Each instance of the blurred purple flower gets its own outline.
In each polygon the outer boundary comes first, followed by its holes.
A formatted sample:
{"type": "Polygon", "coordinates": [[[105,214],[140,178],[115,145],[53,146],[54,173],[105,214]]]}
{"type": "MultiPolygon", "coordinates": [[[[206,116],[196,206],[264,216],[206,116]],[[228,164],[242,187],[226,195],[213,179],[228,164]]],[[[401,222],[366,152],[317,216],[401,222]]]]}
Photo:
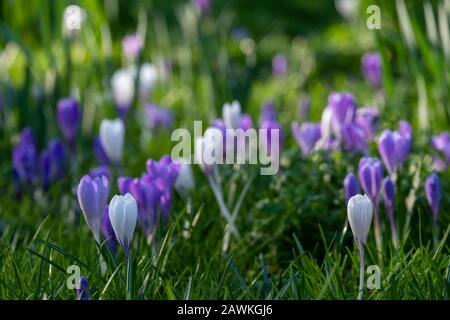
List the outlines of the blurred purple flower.
{"type": "Polygon", "coordinates": [[[212,0],[192,0],[193,5],[200,10],[201,13],[204,14],[204,15],[209,13],[212,5],[212,0]]]}
{"type": "Polygon", "coordinates": [[[435,155],[434,158],[434,166],[435,166],[437,170],[442,171],[440,170],[445,170],[450,163],[450,134],[447,132],[443,132],[439,134],[432,137],[431,142],[431,146],[438,151],[443,154],[444,158],[439,157],[441,156],[435,155]]]}
{"type": "Polygon", "coordinates": [[[347,149],[353,151],[361,151],[365,153],[368,147],[368,138],[366,133],[363,128],[356,123],[352,122],[343,126],[341,131],[342,139],[347,149]]]}
{"type": "Polygon", "coordinates": [[[310,111],[310,102],[311,104],[310,96],[308,95],[306,95],[300,98],[299,100],[298,107],[298,116],[301,122],[304,122],[308,120],[310,111]]]}
{"type": "Polygon", "coordinates": [[[76,136],[80,125],[81,115],[80,106],[78,101],[74,98],[65,98],[58,101],[57,108],[57,115],[58,125],[65,139],[70,146],[74,147],[76,136]]]}
{"type": "Polygon", "coordinates": [[[379,159],[375,158],[364,157],[360,159],[358,171],[360,181],[363,191],[368,195],[374,206],[374,208],[377,208],[379,203],[380,197],[381,186],[383,177],[383,167],[379,159]]]}
{"type": "Polygon", "coordinates": [[[38,157],[37,151],[33,135],[31,129],[25,128],[21,133],[21,138],[19,143],[14,147],[13,152],[12,158],[15,181],[18,181],[20,184],[15,187],[19,187],[22,185],[29,186],[33,186],[36,180],[38,157]]]}
{"type": "Polygon", "coordinates": [[[384,130],[381,135],[378,142],[378,150],[385,165],[388,171],[391,175],[395,172],[398,163],[397,142],[395,137],[395,133],[389,130],[384,130]]]}
{"type": "Polygon", "coordinates": [[[314,148],[316,144],[321,138],[321,131],[320,124],[310,123],[305,122],[299,127],[296,122],[291,122],[291,128],[293,135],[301,149],[304,156],[308,155],[314,148]]]}
{"type": "Polygon", "coordinates": [[[142,38],[139,34],[135,33],[136,34],[129,34],[125,36],[122,40],[122,48],[124,53],[127,58],[131,60],[135,60],[139,55],[143,47],[143,42],[142,38]]]}
{"type": "Polygon", "coordinates": [[[395,186],[392,180],[388,175],[383,181],[382,186],[382,192],[383,200],[385,205],[386,211],[388,215],[390,220],[392,220],[394,216],[395,202],[395,186]]]}
{"type": "Polygon", "coordinates": [[[100,228],[104,238],[105,242],[106,245],[111,252],[111,253],[116,254],[118,246],[118,244],[109,216],[109,207],[110,206],[106,205],[102,216],[100,228]]]}
{"type": "Polygon", "coordinates": [[[399,123],[399,129],[395,132],[399,133],[395,136],[397,145],[397,150],[398,166],[402,166],[404,162],[409,155],[412,144],[412,127],[406,120],[401,120],[399,123]]]}
{"type": "Polygon", "coordinates": [[[354,174],[355,173],[349,172],[346,176],[344,180],[344,190],[346,199],[346,203],[348,203],[349,199],[357,194],[360,194],[360,189],[357,178],[354,174]]]}
{"type": "Polygon", "coordinates": [[[110,162],[102,145],[101,142],[99,135],[97,135],[94,139],[94,153],[97,159],[97,160],[100,164],[105,166],[110,164],[110,162]]]}
{"type": "Polygon", "coordinates": [[[65,173],[64,169],[65,157],[66,159],[65,153],[64,146],[60,140],[55,138],[50,141],[47,149],[41,152],[39,163],[40,165],[40,171],[42,187],[44,191],[48,190],[51,183],[63,177],[65,173]]]}
{"type": "Polygon", "coordinates": [[[87,280],[83,275],[82,277],[81,275],[80,280],[76,287],[77,299],[78,300],[90,300],[89,286],[87,280]]]}
{"type": "Polygon", "coordinates": [[[275,76],[282,76],[286,74],[288,69],[288,61],[286,55],[282,54],[278,54],[273,57],[272,62],[272,74],[275,76]]]}
{"type": "Polygon", "coordinates": [[[157,130],[163,128],[169,131],[172,126],[172,114],[170,110],[160,107],[159,107],[152,103],[150,103],[145,106],[145,116],[146,122],[148,126],[151,130],[157,130]]]}
{"type": "Polygon", "coordinates": [[[89,175],[93,178],[104,176],[109,180],[107,181],[111,181],[112,177],[112,174],[110,168],[107,166],[102,165],[102,166],[95,167],[93,168],[89,171],[89,175]]]}
{"type": "Polygon", "coordinates": [[[437,223],[439,212],[440,203],[441,197],[441,188],[439,176],[435,173],[433,173],[427,177],[425,183],[425,191],[427,200],[431,208],[433,217],[433,223],[437,223]]]}
{"type": "Polygon", "coordinates": [[[381,57],[378,53],[374,52],[371,52],[364,54],[361,60],[362,70],[363,75],[366,80],[373,88],[377,90],[381,88],[382,68],[382,62],[381,57]]]}
{"type": "Polygon", "coordinates": [[[352,123],[354,119],[356,111],[356,103],[354,98],[352,94],[343,92],[344,93],[334,92],[329,95],[328,100],[328,107],[331,113],[331,127],[336,137],[340,139],[342,136],[342,131],[345,126],[352,123]]]}
{"type": "Polygon", "coordinates": [[[376,107],[364,107],[357,109],[356,114],[355,123],[359,125],[362,129],[363,128],[369,140],[373,139],[378,128],[378,124],[379,112],[376,107]]]}

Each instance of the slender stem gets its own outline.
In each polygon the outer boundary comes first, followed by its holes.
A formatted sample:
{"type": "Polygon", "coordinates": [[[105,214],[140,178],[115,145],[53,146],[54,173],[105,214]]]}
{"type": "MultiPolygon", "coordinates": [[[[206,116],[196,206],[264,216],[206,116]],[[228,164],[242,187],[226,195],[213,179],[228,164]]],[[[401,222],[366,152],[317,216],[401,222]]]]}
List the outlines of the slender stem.
{"type": "Polygon", "coordinates": [[[133,260],[130,253],[128,253],[127,258],[127,280],[126,285],[127,299],[129,300],[134,298],[134,279],[133,264],[133,260]]]}
{"type": "Polygon", "coordinates": [[[365,269],[364,252],[363,245],[360,240],[357,240],[357,246],[359,251],[360,259],[360,273],[359,290],[357,299],[360,300],[364,299],[363,298],[364,281],[365,269]]]}
{"type": "Polygon", "coordinates": [[[438,236],[439,238],[439,225],[437,219],[433,219],[433,240],[434,248],[437,249],[439,245],[438,236]]]}
{"type": "Polygon", "coordinates": [[[398,245],[399,239],[398,230],[394,215],[393,216],[393,213],[388,215],[389,220],[391,228],[392,239],[395,249],[398,250],[398,245]]]}

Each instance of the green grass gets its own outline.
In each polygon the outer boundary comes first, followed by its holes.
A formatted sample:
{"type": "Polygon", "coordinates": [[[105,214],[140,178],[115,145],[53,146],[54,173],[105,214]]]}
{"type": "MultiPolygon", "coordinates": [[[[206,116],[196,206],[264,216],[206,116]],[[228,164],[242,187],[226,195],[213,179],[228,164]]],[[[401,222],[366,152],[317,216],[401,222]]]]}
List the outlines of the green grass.
{"type": "MultiPolygon", "coordinates": [[[[402,241],[398,252],[392,247],[386,214],[382,208],[383,248],[382,262],[378,260],[372,231],[366,246],[366,266],[377,264],[381,269],[381,289],[364,291],[364,299],[448,299],[450,286],[449,232],[450,228],[449,170],[441,174],[443,192],[438,247],[433,244],[430,212],[423,190],[423,181],[431,170],[429,136],[450,128],[448,100],[449,76],[448,61],[439,44],[433,45],[426,39],[422,4],[408,6],[417,44],[417,48],[408,48],[399,29],[395,4],[382,3],[383,27],[378,32],[365,29],[364,10],[356,21],[344,22],[328,6],[329,18],[316,25],[278,18],[275,30],[261,32],[261,19],[244,10],[248,4],[218,2],[212,17],[192,21],[185,2],[165,4],[160,2],[75,1],[87,10],[89,18],[79,38],[70,44],[60,35],[60,18],[67,1],[27,1],[27,9],[11,1],[4,1],[0,6],[0,47],[11,57],[0,72],[0,89],[8,108],[0,120],[0,299],[76,299],[75,290],[67,288],[67,267],[76,264],[88,280],[92,299],[328,299],[355,299],[358,293],[359,257],[350,229],[342,235],[346,214],[342,181],[347,172],[356,169],[360,155],[340,152],[330,155],[319,152],[303,159],[289,131],[290,122],[296,118],[299,97],[307,93],[311,98],[311,121],[319,121],[329,92],[344,90],[354,92],[359,105],[374,104],[376,100],[360,73],[360,56],[368,50],[380,50],[384,60],[385,105],[381,112],[381,128],[393,128],[399,119],[405,118],[414,124],[414,145],[412,153],[399,176],[395,215],[399,224],[402,241]],[[147,31],[143,61],[169,57],[175,66],[170,80],[159,83],[154,93],[154,101],[175,111],[176,127],[192,128],[193,120],[209,121],[220,115],[223,103],[236,97],[257,123],[261,103],[269,98],[274,101],[286,134],[280,173],[274,176],[256,175],[238,213],[237,224],[242,238],[232,239],[228,251],[222,251],[225,224],[206,178],[199,168],[195,168],[196,188],[193,193],[191,213],[187,213],[186,200],[175,194],[171,221],[159,229],[156,239],[159,249],[154,253],[138,227],[132,241],[133,272],[129,274],[122,251],[114,258],[102,247],[108,266],[106,274],[100,272],[98,248],[76,205],[74,190],[81,176],[96,164],[92,151],[92,139],[104,117],[116,117],[109,86],[110,75],[121,65],[120,39],[143,24],[147,31]],[[84,106],[83,126],[77,143],[76,163],[63,181],[55,183],[46,194],[39,189],[16,200],[11,179],[11,151],[23,126],[32,127],[41,148],[52,136],[60,136],[55,120],[56,100],[75,92],[84,106]],[[229,36],[231,28],[239,23],[252,28],[257,51],[245,56],[238,42],[229,36]],[[270,69],[271,57],[281,51],[289,56],[289,74],[282,78],[272,78],[270,69]],[[408,228],[403,230],[407,219],[406,201],[416,176],[420,179],[408,228]],[[425,107],[418,104],[420,82],[422,78],[426,88],[425,107]],[[185,220],[191,221],[190,238],[184,237],[185,220]],[[427,122],[420,122],[420,107],[430,116],[427,122]],[[127,279],[131,282],[133,290],[127,289],[127,279]]],[[[124,166],[127,175],[139,176],[148,158],[158,159],[171,150],[170,134],[162,131],[149,138],[136,115],[143,107],[137,104],[127,127],[124,166]]],[[[226,202],[234,204],[257,167],[245,166],[239,170],[224,166],[221,170],[226,202]]],[[[301,3],[290,8],[287,3],[273,17],[304,7],[301,3]]],[[[326,16],[319,5],[308,9],[320,16],[326,16]]],[[[378,155],[374,144],[369,147],[373,155],[378,155]]],[[[114,183],[110,194],[118,193],[114,183]]],[[[433,1],[434,15],[438,9],[433,1]]]]}

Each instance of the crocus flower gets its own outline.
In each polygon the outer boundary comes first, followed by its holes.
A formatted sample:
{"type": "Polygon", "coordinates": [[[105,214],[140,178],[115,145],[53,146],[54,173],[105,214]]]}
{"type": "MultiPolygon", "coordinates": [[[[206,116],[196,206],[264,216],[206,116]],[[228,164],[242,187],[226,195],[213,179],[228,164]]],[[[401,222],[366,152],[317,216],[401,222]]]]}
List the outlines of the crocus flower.
{"type": "Polygon", "coordinates": [[[433,222],[436,224],[438,220],[439,211],[441,196],[441,188],[439,176],[435,173],[433,173],[427,177],[425,183],[425,192],[428,203],[431,209],[433,218],[433,222]]]}
{"type": "Polygon", "coordinates": [[[356,112],[355,123],[359,125],[365,132],[369,140],[373,139],[378,128],[379,112],[377,108],[373,107],[361,107],[363,108],[358,108],[356,112]]]}
{"type": "Polygon", "coordinates": [[[139,93],[141,97],[144,101],[148,98],[149,95],[152,91],[156,83],[158,76],[157,68],[152,64],[150,63],[145,63],[141,65],[139,72],[139,93]]]}
{"type": "Polygon", "coordinates": [[[272,144],[276,144],[276,149],[278,153],[282,148],[284,136],[281,124],[277,121],[277,115],[275,111],[274,106],[271,102],[266,102],[263,106],[259,121],[260,124],[259,129],[263,129],[267,130],[265,135],[262,136],[262,142],[265,147],[269,156],[270,154],[271,156],[272,144]],[[277,136],[272,136],[272,132],[273,133],[277,132],[277,136]]]}
{"type": "Polygon", "coordinates": [[[106,205],[102,216],[100,228],[104,238],[106,245],[114,255],[117,251],[117,241],[109,216],[109,207],[110,206],[106,205]]]}
{"type": "Polygon", "coordinates": [[[235,129],[239,128],[240,123],[241,119],[241,106],[239,102],[238,101],[234,101],[230,104],[231,103],[225,103],[222,110],[223,114],[223,120],[227,129],[235,129]]]}
{"type": "Polygon", "coordinates": [[[349,199],[347,206],[348,220],[356,243],[359,250],[360,256],[360,282],[359,287],[358,300],[362,300],[363,294],[365,265],[363,244],[366,243],[371,223],[373,212],[373,207],[371,202],[367,195],[363,195],[357,194],[349,199]]]}
{"type": "Polygon", "coordinates": [[[321,131],[320,124],[309,123],[305,122],[299,128],[297,122],[291,122],[291,128],[292,132],[297,142],[301,149],[304,156],[308,155],[314,148],[316,144],[321,138],[321,131]]]}
{"type": "Polygon", "coordinates": [[[355,173],[349,172],[346,176],[344,180],[344,190],[346,199],[346,203],[348,203],[349,199],[354,196],[360,193],[360,189],[357,178],[354,174],[355,173]]]}
{"type": "Polygon", "coordinates": [[[272,62],[272,74],[275,76],[282,76],[286,74],[287,73],[288,63],[287,57],[283,54],[278,54],[273,57],[272,62]]]}
{"type": "Polygon", "coordinates": [[[223,156],[224,152],[223,137],[222,132],[216,128],[210,127],[205,130],[203,137],[197,137],[195,141],[195,150],[194,154],[196,163],[199,164],[203,172],[208,176],[212,176],[214,168],[217,164],[223,164],[223,156]]]}
{"type": "Polygon", "coordinates": [[[111,82],[112,91],[114,100],[118,109],[119,114],[121,118],[124,118],[127,114],[130,107],[133,101],[135,92],[135,71],[131,68],[126,69],[122,69],[118,70],[112,75],[111,82]]]}
{"type": "Polygon", "coordinates": [[[391,178],[388,176],[383,180],[382,187],[382,194],[385,207],[391,227],[392,237],[393,242],[396,249],[398,245],[398,234],[397,227],[394,215],[395,203],[395,186],[391,178]]]}
{"type": "Polygon", "coordinates": [[[137,221],[137,204],[135,199],[131,194],[127,193],[127,194],[123,196],[115,195],[112,199],[109,205],[109,216],[111,224],[115,234],[118,241],[121,245],[124,251],[127,258],[127,260],[130,256],[131,247],[130,246],[136,225],[137,221]]]}
{"type": "Polygon", "coordinates": [[[212,0],[192,0],[192,2],[196,8],[198,8],[203,15],[205,15],[209,13],[211,8],[212,2],[212,0]]]}
{"type": "Polygon", "coordinates": [[[438,135],[433,136],[431,140],[431,146],[438,151],[443,154],[444,158],[442,158],[436,155],[435,158],[435,167],[440,170],[444,170],[450,163],[450,134],[447,132],[443,132],[438,135]]]}
{"type": "Polygon", "coordinates": [[[157,130],[163,128],[169,131],[172,126],[173,118],[171,111],[165,108],[159,107],[152,103],[150,103],[145,106],[145,116],[146,122],[150,130],[157,130]]]}
{"type": "Polygon", "coordinates": [[[79,205],[82,210],[85,220],[87,224],[93,233],[96,241],[100,244],[100,229],[101,221],[108,197],[109,189],[109,184],[107,179],[105,176],[93,178],[86,174],[81,180],[78,186],[77,193],[79,205]]]}
{"type": "Polygon", "coordinates": [[[342,129],[347,125],[353,122],[355,116],[356,110],[356,103],[354,98],[352,94],[343,92],[344,93],[334,92],[329,95],[328,100],[328,107],[331,113],[331,127],[335,136],[340,139],[342,135],[342,129]]]}
{"type": "Polygon", "coordinates": [[[356,123],[352,122],[343,126],[341,130],[341,137],[347,149],[353,151],[361,151],[365,153],[368,147],[368,137],[366,133],[363,128],[356,123]]]}
{"type": "Polygon", "coordinates": [[[175,189],[182,195],[186,196],[187,195],[194,189],[195,185],[194,177],[192,172],[192,168],[190,162],[184,159],[179,159],[175,161],[175,162],[179,164],[179,173],[174,185],[175,189]]]}
{"type": "Polygon", "coordinates": [[[100,136],[98,134],[94,139],[94,145],[93,149],[95,156],[100,164],[106,166],[107,164],[108,166],[110,162],[108,158],[100,140],[100,136]]]}
{"type": "Polygon", "coordinates": [[[401,120],[399,123],[399,127],[395,136],[396,140],[397,148],[396,146],[397,151],[398,165],[401,166],[409,155],[412,143],[412,127],[406,120],[401,120]]]}
{"type": "Polygon", "coordinates": [[[374,89],[378,90],[381,86],[382,70],[381,71],[382,64],[381,57],[378,53],[374,52],[370,52],[365,54],[364,54],[361,60],[362,70],[363,75],[366,80],[374,89]]]}
{"type": "Polygon", "coordinates": [[[116,164],[120,164],[122,157],[123,147],[124,143],[125,127],[123,121],[118,118],[113,120],[102,120],[100,127],[100,140],[104,150],[110,161],[116,164]]]}
{"type": "Polygon", "coordinates": [[[76,287],[77,299],[78,300],[90,300],[89,286],[87,280],[83,275],[82,277],[81,275],[80,280],[76,287]]]}
{"type": "Polygon", "coordinates": [[[125,55],[129,60],[134,60],[137,58],[141,51],[143,47],[143,42],[142,38],[139,34],[135,33],[137,34],[129,34],[125,36],[122,40],[122,48],[125,55]]]}
{"type": "Polygon", "coordinates": [[[36,179],[38,156],[33,135],[31,129],[27,128],[21,132],[21,138],[19,143],[14,147],[13,152],[12,158],[14,174],[17,178],[16,180],[21,184],[26,186],[30,186],[34,185],[36,179]]]}
{"type": "Polygon", "coordinates": [[[57,139],[53,139],[48,143],[48,148],[41,153],[40,158],[40,167],[41,181],[43,189],[47,190],[52,182],[63,177],[64,175],[64,171],[65,153],[63,144],[57,139]]]}
{"type": "Polygon", "coordinates": [[[58,125],[64,137],[68,144],[72,147],[74,146],[77,133],[80,125],[81,115],[79,102],[74,98],[66,98],[58,101],[57,107],[57,117],[58,125]]]}
{"type": "Polygon", "coordinates": [[[381,135],[378,142],[378,149],[382,159],[389,173],[392,175],[395,171],[397,167],[398,161],[397,147],[396,144],[397,143],[394,132],[388,130],[384,130],[381,135]]]}
{"type": "Polygon", "coordinates": [[[112,175],[110,168],[107,166],[102,166],[104,165],[96,167],[95,167],[90,170],[89,173],[89,174],[91,177],[92,178],[104,176],[109,180],[107,181],[111,181],[112,175]]]}
{"type": "Polygon", "coordinates": [[[380,196],[381,187],[383,176],[383,168],[381,162],[376,158],[363,157],[360,161],[358,170],[359,172],[359,177],[363,191],[368,195],[375,207],[377,207],[379,202],[380,196]]]}

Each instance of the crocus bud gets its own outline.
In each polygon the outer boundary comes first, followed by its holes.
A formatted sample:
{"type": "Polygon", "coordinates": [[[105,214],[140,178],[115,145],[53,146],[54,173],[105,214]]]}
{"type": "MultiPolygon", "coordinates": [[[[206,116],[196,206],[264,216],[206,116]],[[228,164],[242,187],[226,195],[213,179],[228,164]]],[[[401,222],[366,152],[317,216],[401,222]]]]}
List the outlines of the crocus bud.
{"type": "Polygon", "coordinates": [[[89,171],[89,175],[94,179],[95,177],[99,177],[104,176],[109,180],[107,181],[111,181],[112,175],[110,168],[106,166],[99,166],[93,168],[89,171]]]}
{"type": "Polygon", "coordinates": [[[272,58],[272,74],[275,76],[282,76],[286,74],[287,72],[288,66],[288,62],[287,57],[283,54],[278,54],[272,58]]]}
{"type": "Polygon", "coordinates": [[[110,161],[116,164],[119,164],[122,158],[125,131],[124,122],[118,118],[110,121],[106,119],[101,122],[100,129],[100,140],[104,150],[110,161]]]}
{"type": "Polygon", "coordinates": [[[331,112],[331,127],[333,132],[336,137],[340,139],[342,135],[342,129],[347,125],[353,122],[356,110],[356,103],[354,98],[352,94],[344,92],[334,92],[329,95],[328,100],[328,107],[331,112]]]}
{"type": "Polygon", "coordinates": [[[146,123],[150,130],[157,130],[162,128],[168,130],[172,127],[173,117],[171,111],[163,107],[159,107],[152,103],[150,103],[145,106],[145,117],[146,123]]]}
{"type": "Polygon", "coordinates": [[[368,139],[373,139],[378,128],[379,112],[376,107],[361,107],[363,108],[358,108],[356,112],[355,123],[362,127],[367,135],[368,139]]]}
{"type": "Polygon", "coordinates": [[[425,191],[427,200],[431,208],[433,217],[433,221],[436,223],[438,219],[439,210],[441,197],[441,188],[439,176],[435,173],[432,173],[432,174],[428,176],[425,182],[425,191]]]}
{"type": "Polygon", "coordinates": [[[348,203],[349,199],[355,195],[360,193],[360,188],[356,176],[351,172],[346,175],[346,176],[344,180],[344,190],[346,199],[346,203],[348,203]]]}
{"type": "Polygon", "coordinates": [[[81,276],[79,282],[76,286],[77,298],[77,300],[90,300],[89,290],[89,286],[87,280],[84,276],[81,276]]]}
{"type": "Polygon", "coordinates": [[[431,142],[431,146],[436,150],[441,153],[442,153],[443,157],[439,155],[434,155],[434,167],[440,171],[445,170],[450,163],[450,134],[447,132],[443,132],[439,134],[432,137],[431,142]]]}
{"type": "Polygon", "coordinates": [[[241,118],[241,106],[239,102],[234,100],[231,104],[227,103],[224,104],[223,109],[223,119],[227,129],[235,129],[239,128],[239,126],[241,118]]]}
{"type": "Polygon", "coordinates": [[[364,244],[367,240],[368,232],[369,232],[372,218],[373,210],[372,204],[369,198],[365,194],[364,196],[357,194],[349,199],[347,207],[348,218],[349,222],[356,243],[364,244]]]}
{"type": "Polygon", "coordinates": [[[58,139],[53,139],[48,143],[48,148],[41,153],[40,158],[40,170],[41,180],[42,186],[45,191],[49,188],[50,184],[56,180],[61,178],[65,175],[64,169],[65,153],[63,143],[58,139]]]}
{"type": "Polygon", "coordinates": [[[292,122],[291,127],[292,132],[295,138],[301,149],[304,156],[308,155],[314,148],[316,144],[320,139],[321,135],[321,131],[320,124],[309,123],[305,122],[299,127],[296,122],[292,122]]]}
{"type": "Polygon", "coordinates": [[[112,226],[110,221],[109,214],[109,207],[110,206],[106,205],[102,216],[101,223],[101,231],[103,235],[106,245],[114,255],[117,251],[117,240],[112,226]]]}
{"type": "Polygon", "coordinates": [[[381,66],[382,64],[381,57],[378,53],[374,52],[370,52],[363,55],[361,60],[362,70],[364,77],[369,84],[375,89],[379,89],[381,85],[381,81],[382,73],[381,66]]]}
{"type": "Polygon", "coordinates": [[[178,176],[175,182],[175,187],[178,192],[183,195],[190,193],[195,186],[195,183],[192,171],[192,169],[191,165],[187,160],[183,159],[179,159],[179,160],[174,161],[179,164],[179,169],[178,176]]]}
{"type": "Polygon", "coordinates": [[[135,198],[131,194],[127,193],[127,194],[123,196],[115,195],[112,199],[109,206],[109,217],[115,234],[118,241],[121,245],[128,259],[130,252],[130,246],[136,225],[137,221],[137,204],[135,198]]]}
{"type": "Polygon", "coordinates": [[[82,210],[85,220],[87,224],[93,233],[96,241],[100,244],[100,228],[103,212],[106,205],[109,191],[109,184],[107,179],[105,176],[93,178],[86,174],[81,180],[78,186],[77,193],[79,205],[82,210]]]}
{"type": "Polygon", "coordinates": [[[142,37],[138,34],[129,34],[124,37],[122,41],[122,45],[123,51],[126,57],[130,60],[134,60],[137,58],[141,51],[143,47],[143,42],[142,37]]]}
{"type": "Polygon", "coordinates": [[[21,133],[21,137],[20,141],[14,148],[12,158],[14,174],[18,183],[28,186],[32,186],[34,184],[36,176],[38,157],[37,151],[33,135],[31,129],[25,128],[21,133]]]}
{"type": "Polygon", "coordinates": [[[204,15],[208,14],[211,8],[212,2],[212,0],[192,0],[193,3],[195,7],[199,10],[202,15],[204,15]]]}
{"type": "Polygon", "coordinates": [[[77,133],[79,128],[81,117],[80,106],[78,101],[74,98],[66,98],[59,101],[57,105],[57,117],[58,125],[65,139],[70,146],[74,145],[77,133]]]}
{"type": "Polygon", "coordinates": [[[388,130],[384,130],[381,135],[378,142],[378,149],[382,159],[388,171],[391,175],[395,172],[397,165],[398,160],[396,146],[396,140],[394,132],[388,130]]]}
{"type": "Polygon", "coordinates": [[[382,187],[382,194],[386,210],[386,211],[390,217],[394,217],[393,216],[395,205],[395,186],[391,178],[388,176],[383,180],[382,187]]]}
{"type": "Polygon", "coordinates": [[[341,130],[341,137],[347,149],[353,151],[366,151],[368,146],[368,137],[366,133],[363,128],[356,123],[352,122],[343,126],[341,130]]]}
{"type": "Polygon", "coordinates": [[[362,188],[372,201],[373,205],[378,206],[381,187],[383,176],[383,168],[381,163],[379,159],[375,158],[364,157],[360,159],[358,171],[359,171],[359,177],[361,184],[362,188]]]}
{"type": "Polygon", "coordinates": [[[139,72],[139,93],[142,99],[146,100],[153,89],[156,83],[158,75],[157,69],[153,64],[149,63],[145,63],[141,65],[139,72]]]}
{"type": "Polygon", "coordinates": [[[112,75],[111,82],[113,97],[119,112],[120,117],[125,117],[133,101],[135,92],[135,71],[130,68],[126,69],[122,69],[118,70],[112,75]]]}

